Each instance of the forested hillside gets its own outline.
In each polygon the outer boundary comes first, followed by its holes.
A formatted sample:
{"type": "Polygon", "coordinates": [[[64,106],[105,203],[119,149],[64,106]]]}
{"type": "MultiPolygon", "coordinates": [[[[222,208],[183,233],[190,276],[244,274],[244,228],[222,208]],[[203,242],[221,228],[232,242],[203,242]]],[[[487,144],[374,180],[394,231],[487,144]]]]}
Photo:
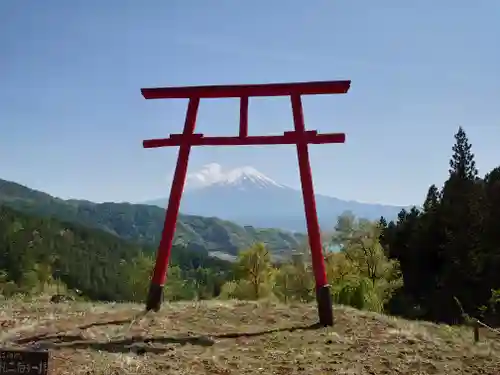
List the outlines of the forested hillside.
{"type": "Polygon", "coordinates": [[[381,240],[386,252],[391,258],[399,261],[404,281],[404,285],[393,298],[389,306],[391,312],[411,317],[453,323],[463,320],[463,312],[480,319],[486,319],[492,324],[498,324],[500,320],[498,314],[500,293],[500,167],[495,168],[483,177],[479,177],[471,147],[464,131],[461,127],[455,136],[455,143],[449,166],[449,176],[441,189],[435,185],[430,186],[422,209],[403,210],[396,221],[387,223],[383,218],[380,223],[383,229],[381,240]]]}
{"type": "MultiPolygon", "coordinates": [[[[55,283],[62,283],[69,288],[81,290],[87,298],[105,300],[129,300],[142,301],[145,297],[149,277],[153,264],[153,259],[149,255],[153,250],[126,241],[115,236],[101,231],[64,223],[54,219],[35,217],[20,213],[4,206],[0,206],[0,294],[43,292],[45,286],[55,283]]],[[[211,257],[206,252],[189,250],[181,246],[175,246],[172,251],[172,264],[170,268],[169,289],[166,294],[167,298],[176,299],[183,297],[194,298],[194,293],[200,293],[204,296],[212,297],[218,286],[230,275],[230,263],[211,257]],[[189,289],[190,294],[186,294],[185,289],[189,289]],[[189,284],[183,280],[189,280],[189,284]]]]}
{"type": "MultiPolygon", "coordinates": [[[[33,190],[19,184],[0,179],[0,202],[17,210],[44,217],[54,217],[60,220],[75,223],[92,228],[100,229],[123,238],[137,243],[155,246],[158,244],[165,216],[165,210],[155,206],[124,203],[107,203],[97,204],[92,202],[77,200],[62,200],[41,192],[33,190]]],[[[259,229],[251,227],[242,227],[230,222],[218,219],[187,215],[180,215],[176,232],[175,244],[183,245],[194,250],[217,251],[235,255],[241,249],[246,248],[257,242],[265,242],[272,253],[287,253],[305,243],[305,236],[301,234],[295,234],[275,229],[259,229]]]]}

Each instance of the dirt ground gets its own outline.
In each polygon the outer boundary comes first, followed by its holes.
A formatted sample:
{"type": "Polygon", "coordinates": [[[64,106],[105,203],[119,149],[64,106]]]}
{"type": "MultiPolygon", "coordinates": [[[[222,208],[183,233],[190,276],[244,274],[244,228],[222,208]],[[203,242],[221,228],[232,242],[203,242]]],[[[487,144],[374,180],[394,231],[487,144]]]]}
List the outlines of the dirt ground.
{"type": "Polygon", "coordinates": [[[149,315],[131,325],[131,319],[142,311],[142,306],[126,304],[94,304],[72,303],[55,305],[45,302],[32,303],[7,301],[0,303],[0,339],[4,348],[15,347],[49,349],[51,374],[100,374],[257,374],[396,374],[500,374],[500,338],[484,337],[475,345],[470,329],[436,325],[422,322],[416,323],[339,306],[335,308],[336,322],[334,328],[317,328],[312,326],[316,321],[315,305],[282,305],[271,303],[213,301],[165,304],[161,312],[149,315]]]}

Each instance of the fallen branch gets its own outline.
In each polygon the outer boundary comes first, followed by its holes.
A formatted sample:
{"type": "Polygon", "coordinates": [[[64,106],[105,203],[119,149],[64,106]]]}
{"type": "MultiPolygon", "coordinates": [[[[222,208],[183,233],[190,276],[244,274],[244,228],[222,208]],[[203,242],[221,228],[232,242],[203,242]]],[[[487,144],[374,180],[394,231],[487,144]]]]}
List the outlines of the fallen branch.
{"type": "Polygon", "coordinates": [[[460,302],[457,297],[453,297],[461,311],[461,314],[464,320],[466,325],[470,326],[473,328],[474,336],[474,341],[476,344],[479,340],[479,328],[480,326],[487,329],[492,332],[498,335],[500,335],[500,330],[495,329],[482,322],[478,319],[477,318],[473,318],[465,312],[460,302]]]}

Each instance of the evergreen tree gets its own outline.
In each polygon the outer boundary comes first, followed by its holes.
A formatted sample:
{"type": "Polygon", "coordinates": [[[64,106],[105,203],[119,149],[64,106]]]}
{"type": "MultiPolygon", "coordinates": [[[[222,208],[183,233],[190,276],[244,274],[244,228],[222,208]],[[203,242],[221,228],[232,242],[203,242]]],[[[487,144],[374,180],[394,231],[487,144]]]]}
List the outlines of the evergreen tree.
{"type": "Polygon", "coordinates": [[[477,177],[477,170],[475,166],[474,155],[471,151],[471,146],[464,130],[460,127],[455,136],[456,142],[452,149],[453,153],[450,162],[450,178],[445,182],[441,202],[441,226],[444,231],[445,238],[442,250],[445,264],[439,283],[440,287],[440,311],[438,319],[452,322],[459,321],[461,317],[461,311],[456,301],[457,297],[467,312],[473,314],[479,302],[485,296],[481,296],[480,266],[481,242],[484,220],[484,210],[483,187],[477,177]]]}
{"type": "Polygon", "coordinates": [[[414,269],[415,273],[413,293],[414,299],[423,318],[434,319],[440,306],[436,292],[437,288],[440,284],[440,277],[442,273],[444,264],[443,248],[445,243],[445,234],[442,223],[441,195],[437,187],[434,184],[429,187],[426,198],[423,205],[423,210],[419,216],[418,224],[415,228],[415,232],[412,241],[414,269]],[[425,269],[425,276],[421,273],[425,269]]]}
{"type": "Polygon", "coordinates": [[[386,228],[388,223],[387,224],[387,220],[382,216],[381,216],[378,222],[378,226],[381,228],[386,228]]]}
{"type": "Polygon", "coordinates": [[[423,205],[423,209],[424,213],[427,213],[437,208],[440,200],[440,193],[437,187],[433,183],[430,187],[423,205]]]}
{"type": "Polygon", "coordinates": [[[471,151],[472,146],[469,142],[466,133],[461,126],[455,136],[455,143],[452,149],[453,153],[450,163],[450,167],[449,172],[451,177],[454,175],[461,179],[474,180],[477,176],[478,172],[475,165],[474,155],[471,151]]]}

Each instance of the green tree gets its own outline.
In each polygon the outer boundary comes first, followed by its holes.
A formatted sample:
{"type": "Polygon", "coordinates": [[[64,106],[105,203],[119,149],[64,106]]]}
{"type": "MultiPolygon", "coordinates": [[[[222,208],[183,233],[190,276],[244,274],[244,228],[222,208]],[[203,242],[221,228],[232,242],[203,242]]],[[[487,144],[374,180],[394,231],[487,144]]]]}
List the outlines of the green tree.
{"type": "Polygon", "coordinates": [[[341,251],[342,252],[334,252],[329,254],[325,257],[325,261],[327,273],[327,275],[330,285],[335,285],[341,283],[350,278],[355,277],[359,277],[359,267],[355,264],[347,257],[345,252],[341,251]]]}
{"type": "Polygon", "coordinates": [[[42,293],[46,292],[45,291],[46,286],[52,283],[53,279],[53,272],[51,267],[50,264],[42,263],[36,263],[34,272],[35,271],[39,287],[39,291],[42,293]]]}
{"type": "Polygon", "coordinates": [[[461,309],[456,305],[455,298],[459,299],[464,309],[469,313],[476,309],[479,302],[474,291],[481,290],[480,262],[482,250],[481,240],[484,222],[484,192],[482,184],[477,177],[477,170],[475,166],[474,155],[471,151],[471,146],[463,129],[460,127],[455,137],[456,142],[453,148],[453,154],[450,161],[450,177],[445,183],[442,194],[440,215],[444,232],[444,242],[442,252],[445,264],[438,284],[443,285],[438,296],[440,305],[437,319],[454,322],[461,320],[461,309]]]}
{"type": "Polygon", "coordinates": [[[362,219],[358,220],[350,213],[339,216],[332,241],[340,245],[341,250],[345,257],[352,265],[356,267],[360,275],[366,276],[374,285],[377,280],[382,278],[387,279],[397,278],[399,267],[397,262],[389,260],[386,256],[379,240],[382,228],[378,224],[362,219]]]}
{"type": "Polygon", "coordinates": [[[294,273],[295,270],[292,264],[288,263],[285,263],[275,270],[273,277],[274,281],[273,293],[275,294],[278,299],[286,303],[296,298],[296,294],[292,289],[294,273]]]}
{"type": "Polygon", "coordinates": [[[458,131],[455,135],[455,143],[452,149],[453,150],[453,154],[450,160],[450,168],[449,170],[450,176],[455,176],[462,180],[476,180],[478,173],[474,159],[474,155],[471,151],[472,145],[469,143],[468,138],[463,128],[459,127],[458,131]]]}
{"type": "Polygon", "coordinates": [[[333,289],[338,302],[352,305],[359,308],[364,308],[376,311],[381,311],[384,304],[388,302],[393,293],[403,285],[398,261],[389,259],[386,254],[380,242],[381,232],[383,228],[380,224],[361,219],[357,219],[350,213],[345,213],[338,218],[332,242],[341,247],[341,253],[327,257],[327,268],[333,289]]]}
{"type": "Polygon", "coordinates": [[[181,268],[177,266],[169,266],[169,272],[166,284],[164,288],[164,299],[169,301],[192,300],[195,298],[196,294],[195,284],[190,280],[186,280],[183,276],[181,268]]]}
{"type": "Polygon", "coordinates": [[[128,299],[133,301],[142,302],[147,294],[148,289],[150,282],[154,263],[151,257],[142,253],[128,261],[123,258],[120,262],[121,271],[120,272],[124,280],[127,280],[127,285],[128,299]]]}
{"type": "Polygon", "coordinates": [[[239,288],[247,293],[248,293],[248,299],[259,299],[269,294],[271,290],[271,285],[272,267],[270,254],[264,244],[260,243],[257,243],[250,248],[239,253],[236,268],[236,275],[240,282],[239,288]]]}
{"type": "Polygon", "coordinates": [[[309,302],[314,299],[315,282],[311,262],[308,256],[303,253],[294,253],[292,257],[291,261],[283,264],[276,270],[274,278],[274,293],[278,298],[287,302],[292,300],[304,302],[309,302]]]}

